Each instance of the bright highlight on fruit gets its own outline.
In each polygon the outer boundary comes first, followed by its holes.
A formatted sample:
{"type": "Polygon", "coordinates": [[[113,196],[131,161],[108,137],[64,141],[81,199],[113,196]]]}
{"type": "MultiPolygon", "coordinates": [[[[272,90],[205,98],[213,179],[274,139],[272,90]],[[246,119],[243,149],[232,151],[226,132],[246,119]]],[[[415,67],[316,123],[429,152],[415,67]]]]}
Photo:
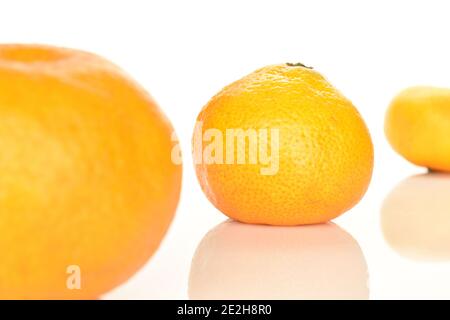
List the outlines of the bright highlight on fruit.
{"type": "Polygon", "coordinates": [[[412,87],[401,92],[391,103],[387,112],[385,122],[385,132],[388,140],[393,148],[406,159],[416,165],[426,167],[432,170],[450,172],[450,89],[427,87],[412,87]]]}
{"type": "Polygon", "coordinates": [[[179,199],[181,168],[171,161],[171,151],[175,143],[171,139],[173,129],[152,98],[137,84],[111,63],[93,54],[68,49],[35,45],[0,45],[0,52],[0,288],[0,298],[28,298],[33,299],[64,298],[96,298],[125,281],[139,269],[156,250],[172,219],[179,199]]]}
{"type": "Polygon", "coordinates": [[[241,222],[276,225],[292,225],[322,223],[331,220],[354,206],[363,196],[371,179],[373,164],[373,146],[365,123],[351,102],[327,82],[325,78],[317,72],[301,64],[284,64],[265,67],[229,85],[211,99],[198,116],[193,139],[193,150],[197,176],[204,192],[210,201],[226,215],[241,222]]]}

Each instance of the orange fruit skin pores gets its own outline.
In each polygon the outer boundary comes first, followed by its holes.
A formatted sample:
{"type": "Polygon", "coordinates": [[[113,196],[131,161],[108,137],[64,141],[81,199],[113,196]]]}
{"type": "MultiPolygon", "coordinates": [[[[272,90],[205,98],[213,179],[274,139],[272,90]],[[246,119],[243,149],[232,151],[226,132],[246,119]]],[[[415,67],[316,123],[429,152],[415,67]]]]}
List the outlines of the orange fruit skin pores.
{"type": "Polygon", "coordinates": [[[373,147],[367,127],[355,107],[319,73],[300,64],[283,64],[264,67],[229,85],[212,98],[199,114],[193,140],[193,151],[197,177],[206,196],[218,209],[231,218],[246,223],[277,225],[296,225],[322,223],[331,220],[351,208],[362,198],[370,182],[373,166],[373,147]],[[248,133],[245,139],[246,144],[235,141],[234,149],[229,148],[230,129],[248,133]],[[250,144],[258,138],[257,143],[250,144]],[[238,159],[242,161],[227,161],[238,159]]]}
{"type": "Polygon", "coordinates": [[[141,267],[156,250],[172,219],[179,199],[182,167],[171,160],[171,152],[175,142],[171,140],[172,126],[149,95],[118,68],[104,59],[89,53],[68,49],[35,45],[0,45],[0,54],[0,299],[74,299],[97,298],[125,281],[141,267]]]}
{"type": "Polygon", "coordinates": [[[396,96],[391,103],[388,109],[385,120],[385,133],[387,138],[393,149],[409,161],[416,165],[426,167],[434,171],[450,172],[450,89],[420,86],[406,89],[396,96]]]}

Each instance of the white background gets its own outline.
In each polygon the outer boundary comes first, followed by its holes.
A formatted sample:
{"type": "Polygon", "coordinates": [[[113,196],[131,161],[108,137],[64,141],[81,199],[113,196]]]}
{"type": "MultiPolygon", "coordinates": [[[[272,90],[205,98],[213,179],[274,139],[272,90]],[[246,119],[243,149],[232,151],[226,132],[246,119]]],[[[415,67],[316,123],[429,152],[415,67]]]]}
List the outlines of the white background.
{"type": "MultiPolygon", "coordinates": [[[[190,139],[197,114],[210,97],[227,84],[267,64],[299,61],[311,66],[323,74],[354,103],[366,121],[374,140],[376,159],[373,180],[368,192],[359,205],[334,221],[353,236],[361,247],[368,265],[370,298],[450,298],[450,264],[416,261],[403,257],[384,240],[380,225],[380,210],[383,200],[403,178],[426,171],[408,163],[392,151],[384,138],[383,129],[384,112],[393,96],[407,86],[421,84],[450,87],[450,4],[446,1],[209,1],[163,1],[0,1],[0,43],[45,43],[88,50],[104,56],[122,67],[147,89],[158,102],[177,130],[184,153],[184,176],[182,197],[176,217],[158,252],[141,271],[127,283],[110,294],[105,298],[179,299],[187,297],[188,277],[192,257],[199,242],[207,232],[226,218],[211,205],[202,194],[194,175],[190,152],[190,139]]],[[[433,220],[433,212],[424,212],[424,217],[433,220]]],[[[426,231],[434,232],[432,224],[426,231]]],[[[450,216],[450,198],[448,212],[450,216]]]]}

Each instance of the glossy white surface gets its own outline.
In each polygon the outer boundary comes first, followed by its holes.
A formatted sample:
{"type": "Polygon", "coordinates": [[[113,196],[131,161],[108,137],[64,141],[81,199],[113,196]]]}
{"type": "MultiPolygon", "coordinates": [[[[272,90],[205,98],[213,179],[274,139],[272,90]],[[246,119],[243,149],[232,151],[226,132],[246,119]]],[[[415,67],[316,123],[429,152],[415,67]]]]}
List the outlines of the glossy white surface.
{"type": "Polygon", "coordinates": [[[204,247],[193,265],[190,295],[196,297],[233,296],[232,287],[236,290],[235,297],[275,297],[308,298],[321,297],[398,298],[450,298],[450,176],[408,178],[427,171],[410,164],[395,154],[386,142],[383,132],[384,113],[389,102],[398,91],[408,86],[422,84],[450,87],[450,46],[448,40],[450,4],[446,1],[255,1],[147,1],[17,1],[2,2],[0,9],[0,42],[50,43],[89,50],[105,56],[121,66],[151,92],[177,129],[184,153],[184,179],[182,197],[176,217],[159,250],[146,266],[127,283],[104,297],[114,299],[188,299],[189,276],[195,251],[203,238],[204,247]],[[354,208],[334,221],[337,226],[323,226],[307,231],[300,228],[286,230],[234,225],[218,235],[221,244],[216,248],[205,234],[227,219],[203,197],[194,175],[190,154],[190,139],[197,114],[210,97],[227,84],[264,65],[297,61],[310,65],[323,74],[355,104],[368,124],[375,146],[375,169],[372,183],[364,199],[354,208]],[[340,227],[348,244],[341,246],[335,243],[333,234],[340,227]],[[227,284],[217,279],[218,272],[227,280],[227,284]],[[367,264],[368,283],[366,287],[364,265],[367,264]],[[247,232],[262,240],[256,244],[247,232]],[[214,252],[221,248],[228,248],[226,252],[214,252]]]}

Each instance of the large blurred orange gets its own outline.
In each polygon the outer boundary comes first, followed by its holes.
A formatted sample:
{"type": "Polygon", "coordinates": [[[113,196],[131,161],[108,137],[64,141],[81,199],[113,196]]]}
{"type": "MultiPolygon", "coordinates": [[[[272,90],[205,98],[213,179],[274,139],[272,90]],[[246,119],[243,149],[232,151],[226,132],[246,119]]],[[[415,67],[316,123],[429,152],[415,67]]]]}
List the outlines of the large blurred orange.
{"type": "Polygon", "coordinates": [[[262,68],[229,85],[211,99],[198,116],[197,129],[193,141],[197,175],[203,190],[211,202],[226,215],[241,222],[277,225],[313,224],[329,221],[353,207],[365,193],[371,178],[373,163],[373,147],[368,130],[362,118],[355,107],[319,73],[300,64],[281,64],[262,68]],[[248,133],[245,144],[235,144],[233,159],[238,159],[240,154],[245,156],[245,161],[227,162],[227,133],[230,129],[248,133]],[[261,162],[259,157],[265,153],[256,152],[252,155],[250,150],[256,150],[251,143],[251,132],[255,135],[266,132],[268,138],[259,140],[259,147],[266,147],[268,154],[279,155],[271,159],[267,156],[261,162]],[[220,132],[224,138],[223,148],[214,148],[209,158],[212,143],[216,144],[220,132]],[[276,132],[278,132],[278,147],[272,144],[276,132]],[[224,162],[216,154],[223,150],[224,162]]]}
{"type": "Polygon", "coordinates": [[[34,45],[1,45],[0,51],[0,298],[95,298],[122,283],[137,271],[156,250],[171,221],[179,198],[181,169],[171,161],[171,152],[174,142],[171,141],[172,127],[153,100],[144,90],[114,65],[95,55],[74,50],[34,45]],[[80,267],[81,289],[67,288],[67,280],[72,274],[70,266],[80,267]]]}

